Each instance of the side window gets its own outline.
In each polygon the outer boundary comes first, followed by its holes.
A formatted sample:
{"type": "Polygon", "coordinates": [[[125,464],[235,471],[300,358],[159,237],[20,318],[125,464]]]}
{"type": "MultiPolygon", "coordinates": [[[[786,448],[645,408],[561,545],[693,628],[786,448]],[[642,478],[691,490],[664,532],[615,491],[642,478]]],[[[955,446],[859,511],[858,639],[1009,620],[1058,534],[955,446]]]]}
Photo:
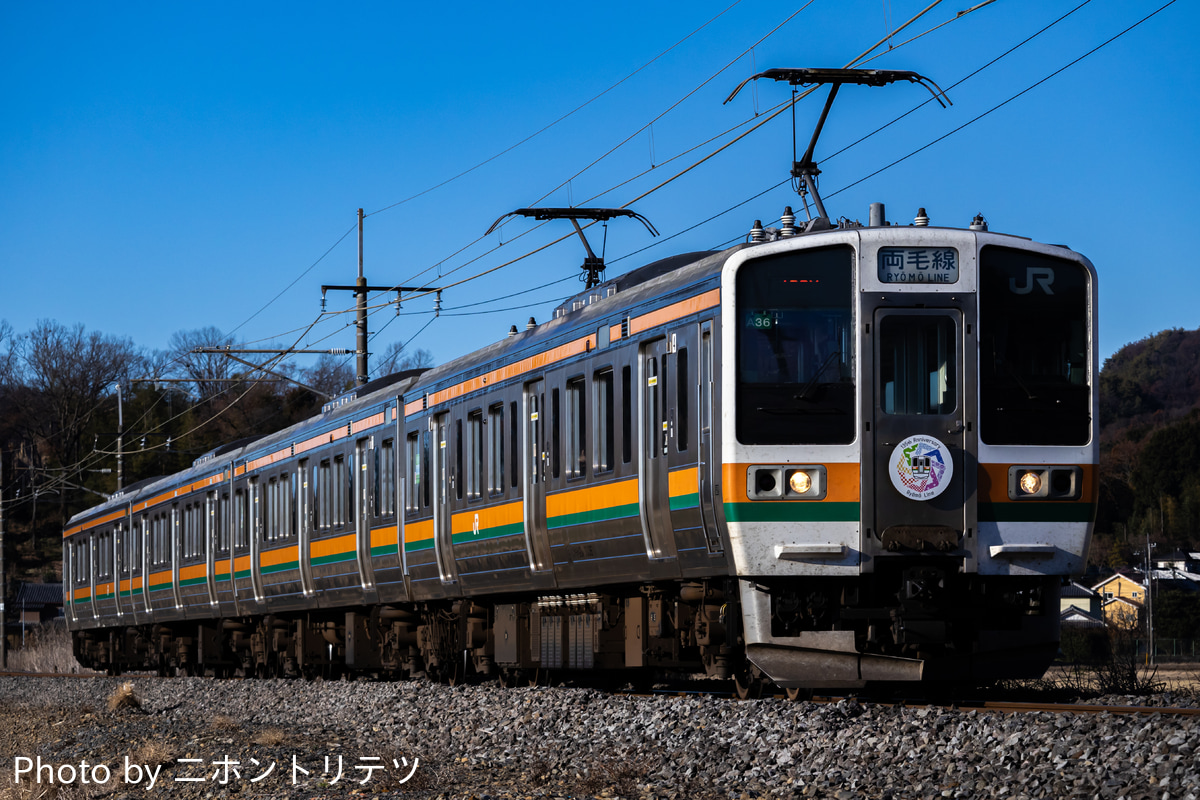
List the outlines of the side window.
{"type": "Polygon", "coordinates": [[[467,481],[467,477],[464,471],[464,456],[463,425],[461,419],[456,419],[455,424],[455,472],[453,478],[453,482],[455,487],[456,499],[462,500],[464,495],[464,485],[467,481]]]}
{"type": "Polygon", "coordinates": [[[551,429],[551,454],[552,476],[557,479],[561,473],[560,406],[560,393],[557,387],[552,390],[550,425],[551,429]]]}
{"type": "Polygon", "coordinates": [[[568,379],[566,388],[567,400],[567,411],[566,415],[567,433],[566,465],[568,478],[574,478],[586,476],[586,382],[584,376],[568,379]]]}
{"type": "Polygon", "coordinates": [[[677,352],[676,363],[676,385],[677,389],[676,408],[677,423],[676,428],[676,448],[678,452],[684,452],[688,450],[690,426],[689,403],[692,393],[689,383],[690,379],[687,348],[680,347],[677,352]]]}
{"type": "Polygon", "coordinates": [[[632,447],[632,386],[631,367],[627,365],[622,368],[622,463],[630,463],[632,447]]]}
{"type": "Polygon", "coordinates": [[[510,461],[509,470],[511,486],[516,489],[519,484],[520,468],[519,463],[520,455],[519,421],[518,406],[516,401],[511,401],[509,408],[509,423],[510,461]]]}
{"type": "Polygon", "coordinates": [[[475,410],[468,415],[468,457],[467,490],[469,499],[478,499],[482,496],[483,446],[483,418],[481,410],[475,410]]]}
{"type": "Polygon", "coordinates": [[[426,430],[423,434],[422,469],[421,473],[424,475],[423,487],[421,492],[422,496],[422,507],[427,508],[431,506],[431,486],[432,476],[430,475],[432,431],[426,430]]]}
{"type": "Polygon", "coordinates": [[[382,517],[395,515],[396,477],[396,458],[394,440],[388,439],[382,443],[382,447],[376,451],[378,461],[376,470],[375,497],[376,516],[382,517]]]}
{"type": "Polygon", "coordinates": [[[613,470],[614,442],[614,415],[613,402],[614,398],[613,371],[609,369],[595,374],[593,383],[595,394],[595,432],[594,445],[596,473],[604,473],[613,470]]]}
{"type": "Polygon", "coordinates": [[[489,496],[495,496],[501,494],[505,487],[504,481],[505,465],[503,412],[504,408],[503,403],[497,403],[489,407],[488,414],[488,429],[489,443],[488,466],[488,490],[489,496]]]}
{"type": "Polygon", "coordinates": [[[239,489],[235,491],[234,506],[234,550],[245,550],[249,544],[248,521],[247,505],[248,497],[245,489],[239,489]]]}
{"type": "Polygon", "coordinates": [[[420,507],[420,494],[423,474],[421,465],[419,436],[418,432],[410,432],[406,439],[406,447],[407,457],[406,462],[407,470],[405,478],[405,506],[407,511],[417,511],[420,507]]]}

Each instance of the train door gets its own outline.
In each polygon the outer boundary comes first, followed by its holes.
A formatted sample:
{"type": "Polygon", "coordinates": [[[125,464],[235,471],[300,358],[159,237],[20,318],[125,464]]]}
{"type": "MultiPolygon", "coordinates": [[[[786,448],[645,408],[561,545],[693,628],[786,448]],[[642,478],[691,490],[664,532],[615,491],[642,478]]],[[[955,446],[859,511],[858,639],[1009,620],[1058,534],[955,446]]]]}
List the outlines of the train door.
{"type": "Polygon", "coordinates": [[[296,477],[297,493],[296,509],[298,528],[298,559],[302,591],[306,597],[311,597],[314,592],[311,558],[311,549],[313,525],[312,508],[309,479],[309,459],[304,459],[298,464],[296,477]]]}
{"type": "Polygon", "coordinates": [[[432,473],[434,494],[433,501],[434,538],[435,552],[442,583],[452,583],[458,580],[452,547],[452,506],[450,497],[452,490],[452,479],[449,448],[449,438],[450,416],[448,412],[443,412],[432,418],[434,438],[432,473]]]}
{"type": "Polygon", "coordinates": [[[677,557],[671,521],[669,487],[670,442],[672,437],[671,416],[674,410],[671,404],[668,340],[664,337],[642,344],[639,368],[641,395],[637,416],[639,424],[639,501],[642,529],[647,557],[653,560],[677,557]]]}
{"type": "Polygon", "coordinates": [[[964,460],[964,391],[963,314],[959,309],[879,308],[875,311],[874,403],[874,529],[885,552],[957,550],[965,529],[964,504],[968,465],[964,460]]]}
{"type": "Polygon", "coordinates": [[[371,490],[372,486],[371,461],[369,451],[373,450],[373,442],[366,437],[356,441],[355,447],[354,484],[353,490],[358,572],[363,591],[374,591],[373,566],[371,560],[371,515],[372,503],[371,490]]]}
{"type": "Polygon", "coordinates": [[[152,530],[149,515],[144,515],[133,522],[134,527],[141,539],[141,559],[140,559],[143,611],[149,613],[152,609],[150,583],[152,561],[151,557],[152,551],[152,530]]]}
{"type": "Polygon", "coordinates": [[[715,359],[712,321],[704,321],[700,326],[699,349],[697,364],[699,391],[697,414],[698,436],[698,493],[706,544],[709,553],[717,554],[723,551],[716,514],[717,498],[716,488],[719,483],[719,466],[716,462],[714,406],[715,376],[715,359]]]}
{"type": "Polygon", "coordinates": [[[129,580],[129,560],[127,550],[128,535],[125,522],[118,522],[115,527],[113,539],[114,547],[114,571],[113,569],[115,613],[119,619],[129,610],[130,598],[122,596],[122,589],[123,581],[129,580]]]}
{"type": "Polygon", "coordinates": [[[203,537],[205,556],[205,571],[209,602],[211,606],[216,607],[218,602],[216,579],[217,540],[218,528],[218,503],[216,490],[206,493],[203,511],[203,537]]]}
{"type": "Polygon", "coordinates": [[[550,550],[546,514],[546,489],[549,465],[549,457],[546,435],[547,420],[544,381],[538,380],[526,384],[524,394],[524,429],[522,453],[522,460],[525,489],[523,502],[525,541],[530,567],[533,572],[553,571],[553,559],[550,550]]]}
{"type": "Polygon", "coordinates": [[[261,566],[262,544],[265,537],[264,522],[264,510],[263,489],[258,478],[250,478],[249,483],[249,506],[250,560],[249,571],[250,583],[255,601],[262,602],[264,595],[261,574],[261,566]]]}

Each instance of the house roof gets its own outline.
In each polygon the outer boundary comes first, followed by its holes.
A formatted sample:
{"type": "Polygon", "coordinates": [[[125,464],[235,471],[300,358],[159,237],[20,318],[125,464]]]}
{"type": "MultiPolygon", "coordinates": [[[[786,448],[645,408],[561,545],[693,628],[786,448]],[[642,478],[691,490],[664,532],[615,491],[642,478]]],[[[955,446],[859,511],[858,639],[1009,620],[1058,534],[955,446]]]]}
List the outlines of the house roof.
{"type": "Polygon", "coordinates": [[[1097,592],[1076,582],[1071,582],[1062,588],[1061,593],[1061,598],[1092,598],[1098,596],[1097,592]]]}
{"type": "Polygon", "coordinates": [[[52,605],[59,606],[63,605],[63,583],[21,583],[18,588],[17,594],[13,605],[18,608],[23,606],[30,607],[52,605]]]}
{"type": "Polygon", "coordinates": [[[1072,605],[1060,613],[1060,624],[1075,627],[1106,627],[1104,620],[1076,606],[1072,605]]]}
{"type": "Polygon", "coordinates": [[[1141,609],[1143,604],[1140,601],[1121,596],[1118,596],[1104,602],[1102,607],[1106,609],[1111,605],[1115,603],[1121,603],[1137,609],[1141,609]]]}
{"type": "Polygon", "coordinates": [[[1124,579],[1144,589],[1144,575],[1140,572],[1130,572],[1128,573],[1117,573],[1110,576],[1092,587],[1093,591],[1100,592],[1103,587],[1108,584],[1119,579],[1124,579]]]}

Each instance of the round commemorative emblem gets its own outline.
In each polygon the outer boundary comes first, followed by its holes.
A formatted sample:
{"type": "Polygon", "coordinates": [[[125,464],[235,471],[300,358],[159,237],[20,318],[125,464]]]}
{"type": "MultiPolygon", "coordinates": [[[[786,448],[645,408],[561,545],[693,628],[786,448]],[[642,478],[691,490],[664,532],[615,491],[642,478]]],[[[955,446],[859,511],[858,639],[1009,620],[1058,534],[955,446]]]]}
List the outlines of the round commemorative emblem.
{"type": "Polygon", "coordinates": [[[915,435],[902,440],[895,448],[889,462],[889,473],[896,490],[906,497],[920,501],[925,501],[939,496],[949,484],[953,475],[953,462],[947,447],[935,437],[915,435]]]}

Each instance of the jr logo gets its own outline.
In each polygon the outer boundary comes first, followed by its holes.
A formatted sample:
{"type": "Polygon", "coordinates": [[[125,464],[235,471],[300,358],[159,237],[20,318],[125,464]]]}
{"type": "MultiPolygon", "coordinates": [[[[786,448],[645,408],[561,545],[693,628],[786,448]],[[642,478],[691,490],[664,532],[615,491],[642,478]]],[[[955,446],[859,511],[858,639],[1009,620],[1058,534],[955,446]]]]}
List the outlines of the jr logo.
{"type": "Polygon", "coordinates": [[[1051,285],[1054,281],[1054,271],[1049,268],[1029,267],[1026,271],[1024,286],[1018,287],[1015,278],[1010,278],[1009,285],[1010,289],[1013,293],[1022,295],[1032,293],[1035,282],[1046,295],[1053,295],[1051,285]]]}

